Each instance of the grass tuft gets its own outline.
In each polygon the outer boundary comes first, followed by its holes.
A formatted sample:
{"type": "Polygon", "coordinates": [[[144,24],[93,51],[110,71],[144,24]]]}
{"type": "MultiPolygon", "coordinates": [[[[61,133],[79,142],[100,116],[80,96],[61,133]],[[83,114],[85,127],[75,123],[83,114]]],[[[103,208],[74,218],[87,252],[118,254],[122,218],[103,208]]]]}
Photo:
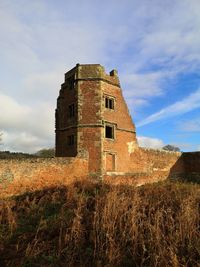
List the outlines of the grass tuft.
{"type": "Polygon", "coordinates": [[[135,187],[122,185],[114,186],[84,180],[83,182],[76,182],[69,185],[51,187],[2,199],[0,203],[0,266],[10,267],[15,266],[31,267],[36,266],[68,266],[74,267],[79,266],[86,267],[117,266],[122,267],[145,266],[184,266],[191,267],[200,266],[200,185],[168,182],[135,187]]]}

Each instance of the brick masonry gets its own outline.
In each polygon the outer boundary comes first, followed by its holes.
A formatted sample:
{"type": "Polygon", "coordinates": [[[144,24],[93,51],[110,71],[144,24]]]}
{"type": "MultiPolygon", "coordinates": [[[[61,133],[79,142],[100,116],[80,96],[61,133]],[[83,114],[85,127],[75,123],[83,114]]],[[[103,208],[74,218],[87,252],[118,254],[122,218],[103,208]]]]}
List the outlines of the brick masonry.
{"type": "Polygon", "coordinates": [[[56,156],[67,156],[71,155],[71,148],[67,146],[66,141],[72,132],[72,127],[77,141],[74,147],[74,151],[78,154],[82,151],[87,151],[89,155],[89,174],[102,177],[116,177],[121,176],[137,177],[146,181],[155,181],[169,177],[191,173],[194,167],[195,176],[199,171],[199,154],[178,153],[139,148],[137,143],[135,126],[129,113],[129,111],[123,96],[116,69],[107,74],[102,66],[98,64],[81,65],[77,64],[75,68],[66,73],[64,85],[61,86],[56,113],[58,117],[63,119],[60,125],[65,125],[65,129],[56,122],[56,156]],[[65,110],[72,102],[74,101],[77,113],[73,121],[69,121],[65,110]],[[112,129],[111,138],[107,136],[106,127],[112,129]],[[73,80],[74,87],[69,90],[67,84],[73,80]],[[64,96],[62,102],[65,107],[60,106],[59,102],[60,96],[64,96]],[[65,92],[62,91],[65,87],[65,92]]]}
{"type": "Polygon", "coordinates": [[[140,148],[137,143],[135,126],[129,113],[128,108],[124,99],[116,69],[106,74],[104,68],[98,64],[93,64],[83,65],[77,64],[74,68],[66,73],[64,82],[61,87],[57,101],[57,105],[55,114],[56,124],[56,158],[46,159],[0,160],[0,188],[5,188],[18,183],[18,184],[30,181],[42,181],[43,185],[49,180],[70,181],[77,178],[89,175],[113,184],[121,182],[138,185],[163,180],[169,177],[175,178],[184,177],[192,177],[200,182],[200,152],[183,153],[179,153],[140,148]]]}
{"type": "Polygon", "coordinates": [[[20,188],[21,186],[23,191],[26,186],[28,190],[39,189],[46,187],[59,184],[66,184],[78,178],[88,175],[88,161],[86,157],[79,158],[78,156],[73,158],[42,158],[34,159],[36,158],[14,159],[10,159],[0,160],[0,187],[1,193],[10,189],[15,192],[20,192],[20,188]]]}
{"type": "Polygon", "coordinates": [[[56,117],[56,156],[68,156],[77,155],[83,151],[88,151],[89,155],[89,171],[91,175],[102,176],[108,171],[122,172],[126,172],[127,168],[131,167],[130,154],[138,147],[136,138],[135,127],[123,97],[117,72],[114,70],[107,74],[102,66],[98,64],[82,65],[77,64],[75,68],[65,74],[65,81],[61,88],[57,102],[56,117]],[[76,113],[74,120],[70,121],[67,114],[67,109],[74,102],[76,113]],[[76,141],[73,148],[68,145],[67,141],[72,132],[73,130],[76,141]],[[106,135],[106,127],[112,128],[112,137],[108,138],[106,135]],[[109,98],[112,103],[110,107],[106,106],[106,102],[109,98]],[[71,81],[73,81],[73,88],[70,88],[71,81]]]}

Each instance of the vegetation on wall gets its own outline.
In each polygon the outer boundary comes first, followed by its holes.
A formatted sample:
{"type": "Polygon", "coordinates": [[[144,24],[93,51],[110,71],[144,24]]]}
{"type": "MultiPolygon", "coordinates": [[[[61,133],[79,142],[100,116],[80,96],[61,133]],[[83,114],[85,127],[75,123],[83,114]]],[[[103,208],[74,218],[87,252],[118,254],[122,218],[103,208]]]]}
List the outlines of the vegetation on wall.
{"type": "Polygon", "coordinates": [[[200,185],[169,183],[162,183],[144,186],[136,188],[129,186],[111,186],[104,184],[85,181],[73,183],[67,186],[51,187],[42,190],[2,199],[0,207],[0,266],[18,266],[22,267],[29,266],[81,266],[90,267],[117,266],[122,267],[145,266],[199,266],[200,262],[200,185]]]}

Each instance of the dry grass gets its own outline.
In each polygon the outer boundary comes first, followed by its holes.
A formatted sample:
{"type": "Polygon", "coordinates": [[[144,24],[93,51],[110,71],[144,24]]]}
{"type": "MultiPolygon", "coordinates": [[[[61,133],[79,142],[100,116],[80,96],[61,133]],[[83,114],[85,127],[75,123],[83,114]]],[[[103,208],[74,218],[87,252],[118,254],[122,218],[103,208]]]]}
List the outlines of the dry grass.
{"type": "Polygon", "coordinates": [[[2,200],[0,206],[0,266],[16,267],[45,266],[83,266],[92,267],[115,266],[125,267],[134,266],[192,266],[200,266],[200,185],[169,183],[162,183],[135,188],[130,186],[111,186],[103,184],[95,184],[85,180],[65,186],[57,186],[23,194],[2,200]]]}

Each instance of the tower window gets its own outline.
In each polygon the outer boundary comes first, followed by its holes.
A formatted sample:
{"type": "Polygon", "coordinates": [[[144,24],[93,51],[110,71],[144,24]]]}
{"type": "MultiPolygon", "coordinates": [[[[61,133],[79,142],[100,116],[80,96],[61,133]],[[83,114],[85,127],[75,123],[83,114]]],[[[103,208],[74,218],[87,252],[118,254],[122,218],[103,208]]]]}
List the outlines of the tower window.
{"type": "Polygon", "coordinates": [[[68,135],[68,141],[67,139],[68,146],[73,146],[75,143],[75,136],[74,135],[70,135],[69,137],[68,135]]]}
{"type": "Polygon", "coordinates": [[[69,108],[68,110],[69,112],[69,118],[71,118],[75,116],[75,106],[76,105],[73,104],[69,105],[68,109],[69,108]]]}
{"type": "Polygon", "coordinates": [[[114,98],[108,97],[106,95],[105,100],[105,107],[109,109],[113,109],[114,111],[114,98]]]}
{"type": "Polygon", "coordinates": [[[74,76],[70,77],[67,79],[67,82],[69,90],[70,90],[74,89],[75,81],[74,80],[74,76]]]}
{"type": "Polygon", "coordinates": [[[106,125],[105,128],[105,137],[110,139],[114,139],[114,125],[106,125]]]}

